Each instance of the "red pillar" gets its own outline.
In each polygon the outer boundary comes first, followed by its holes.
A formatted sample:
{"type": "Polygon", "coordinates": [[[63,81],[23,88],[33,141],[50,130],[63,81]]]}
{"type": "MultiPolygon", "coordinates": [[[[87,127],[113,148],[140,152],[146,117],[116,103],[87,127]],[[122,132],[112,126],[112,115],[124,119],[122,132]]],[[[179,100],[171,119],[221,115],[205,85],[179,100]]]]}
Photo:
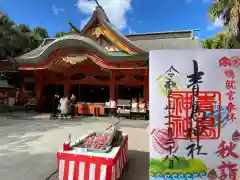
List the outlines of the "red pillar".
{"type": "Polygon", "coordinates": [[[115,100],[115,73],[116,75],[115,71],[111,71],[111,75],[110,86],[110,100],[115,100]]]}
{"type": "Polygon", "coordinates": [[[70,88],[70,84],[71,83],[67,82],[65,83],[64,84],[64,96],[67,97],[71,94],[69,94],[70,88]]]}
{"type": "Polygon", "coordinates": [[[70,96],[70,85],[71,87],[70,80],[70,74],[66,73],[64,75],[66,79],[66,81],[64,83],[64,96],[66,97],[70,96]]]}
{"type": "Polygon", "coordinates": [[[145,70],[144,75],[144,99],[145,103],[148,103],[149,101],[149,75],[148,70],[149,69],[145,70]]]}
{"type": "Polygon", "coordinates": [[[41,104],[43,99],[42,94],[43,84],[42,77],[42,73],[40,72],[35,72],[36,77],[35,82],[35,86],[36,96],[37,104],[39,105],[41,104]]]}

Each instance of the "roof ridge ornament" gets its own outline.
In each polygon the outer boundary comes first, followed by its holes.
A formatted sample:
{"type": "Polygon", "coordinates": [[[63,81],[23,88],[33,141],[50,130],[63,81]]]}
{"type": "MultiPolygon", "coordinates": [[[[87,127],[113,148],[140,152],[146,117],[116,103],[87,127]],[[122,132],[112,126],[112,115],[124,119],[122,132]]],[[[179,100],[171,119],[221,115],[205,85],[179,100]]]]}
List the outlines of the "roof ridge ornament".
{"type": "Polygon", "coordinates": [[[70,25],[71,31],[72,32],[76,32],[74,33],[80,34],[82,32],[80,30],[69,21],[66,22],[70,25]]]}
{"type": "Polygon", "coordinates": [[[96,4],[97,5],[95,10],[96,14],[97,12],[100,17],[101,18],[109,22],[110,22],[110,21],[107,15],[106,14],[105,10],[103,8],[99,3],[98,0],[93,0],[96,4]]]}

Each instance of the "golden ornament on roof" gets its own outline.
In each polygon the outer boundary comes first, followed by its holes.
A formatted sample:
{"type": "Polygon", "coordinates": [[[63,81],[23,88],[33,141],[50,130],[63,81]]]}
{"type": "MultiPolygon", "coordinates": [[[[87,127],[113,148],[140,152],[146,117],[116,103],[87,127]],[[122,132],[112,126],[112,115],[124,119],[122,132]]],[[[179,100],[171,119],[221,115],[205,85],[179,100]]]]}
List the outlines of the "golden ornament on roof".
{"type": "Polygon", "coordinates": [[[97,27],[93,30],[93,34],[91,35],[95,35],[98,39],[100,35],[103,34],[102,28],[101,27],[97,27]]]}

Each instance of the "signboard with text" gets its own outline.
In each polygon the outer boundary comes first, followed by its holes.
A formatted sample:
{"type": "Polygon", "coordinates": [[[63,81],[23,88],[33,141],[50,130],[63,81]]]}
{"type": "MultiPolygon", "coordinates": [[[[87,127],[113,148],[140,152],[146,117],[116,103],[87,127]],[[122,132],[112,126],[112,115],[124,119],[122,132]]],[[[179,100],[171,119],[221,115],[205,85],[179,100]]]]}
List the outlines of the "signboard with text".
{"type": "Polygon", "coordinates": [[[150,86],[149,95],[150,93],[150,164],[149,171],[150,179],[158,180],[163,179],[170,179],[199,180],[204,179],[237,180],[238,172],[240,165],[240,105],[239,98],[240,94],[238,89],[240,82],[239,78],[240,72],[240,50],[160,50],[150,52],[150,61],[149,66],[150,78],[149,82],[150,86]]]}

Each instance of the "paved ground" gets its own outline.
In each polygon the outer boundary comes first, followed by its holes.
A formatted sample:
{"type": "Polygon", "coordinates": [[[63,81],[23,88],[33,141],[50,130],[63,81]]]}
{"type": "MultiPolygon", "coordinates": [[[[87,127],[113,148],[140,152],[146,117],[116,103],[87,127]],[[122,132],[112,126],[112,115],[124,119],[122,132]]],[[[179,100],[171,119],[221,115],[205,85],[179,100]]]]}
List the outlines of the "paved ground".
{"type": "MultiPolygon", "coordinates": [[[[37,116],[34,114],[29,113],[27,114],[15,113],[13,114],[4,114],[0,115],[0,171],[1,179],[14,180],[44,180],[55,171],[57,166],[56,159],[56,151],[62,147],[63,141],[67,139],[68,133],[72,133],[73,139],[86,133],[92,130],[99,130],[104,129],[113,123],[117,122],[117,119],[109,118],[79,118],[76,120],[50,120],[46,119],[46,115],[41,115],[37,116]]],[[[129,134],[129,167],[124,176],[123,179],[136,179],[143,180],[148,179],[148,146],[147,123],[146,121],[130,120],[124,120],[118,125],[121,130],[129,134]]],[[[57,180],[57,175],[51,177],[50,180],[57,180]]]]}

